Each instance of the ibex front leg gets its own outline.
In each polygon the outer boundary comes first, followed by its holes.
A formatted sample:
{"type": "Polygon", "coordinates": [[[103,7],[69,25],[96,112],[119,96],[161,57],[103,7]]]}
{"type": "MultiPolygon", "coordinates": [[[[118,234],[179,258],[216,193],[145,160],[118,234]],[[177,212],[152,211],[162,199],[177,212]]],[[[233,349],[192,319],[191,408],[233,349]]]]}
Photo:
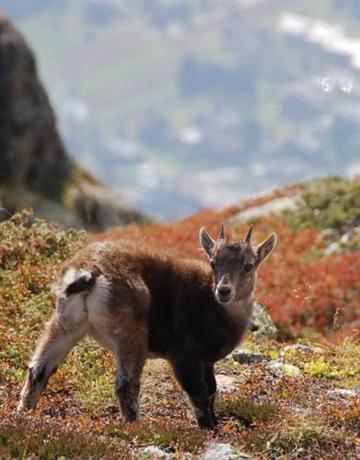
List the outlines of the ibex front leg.
{"type": "Polygon", "coordinates": [[[210,403],[210,411],[211,415],[214,425],[217,425],[217,420],[214,409],[214,405],[215,401],[217,386],[216,380],[214,372],[214,365],[212,364],[208,364],[204,366],[204,376],[208,391],[210,403]]]}
{"type": "Polygon", "coordinates": [[[176,377],[189,397],[193,406],[196,418],[200,427],[213,429],[215,426],[215,422],[213,418],[212,413],[208,387],[207,387],[204,376],[204,367],[201,361],[193,360],[188,354],[185,358],[176,358],[172,360],[172,363],[176,377]]]}
{"type": "Polygon", "coordinates": [[[64,319],[56,312],[49,322],[30,363],[27,377],[22,391],[18,409],[23,410],[35,408],[41,393],[46,386],[50,375],[56,371],[59,365],[78,341],[85,333],[85,326],[73,323],[64,319]]]}

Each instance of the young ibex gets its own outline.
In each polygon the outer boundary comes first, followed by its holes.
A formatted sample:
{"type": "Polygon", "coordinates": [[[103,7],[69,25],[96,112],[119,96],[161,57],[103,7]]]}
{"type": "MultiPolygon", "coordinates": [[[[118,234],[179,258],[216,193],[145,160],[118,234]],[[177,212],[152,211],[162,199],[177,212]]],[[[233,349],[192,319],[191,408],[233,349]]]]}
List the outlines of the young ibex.
{"type": "Polygon", "coordinates": [[[257,269],[272,250],[276,241],[275,234],[270,235],[264,242],[253,248],[251,244],[251,227],[243,241],[231,242],[226,238],[222,227],[220,239],[215,242],[203,228],[200,232],[200,242],[208,256],[211,267],[201,261],[176,258],[170,254],[129,241],[95,243],[78,252],[62,269],[60,277],[53,287],[56,309],[31,361],[18,409],[34,408],[51,375],[78,341],[88,334],[113,353],[116,359],[117,369],[115,389],[124,419],[128,421],[136,420],[138,413],[138,401],[141,371],[147,358],[160,357],[167,359],[171,364],[177,379],[191,400],[200,427],[214,428],[216,421],[214,413],[214,402],[216,387],[214,372],[214,363],[223,358],[238,344],[244,334],[252,314],[252,306],[257,269]]]}

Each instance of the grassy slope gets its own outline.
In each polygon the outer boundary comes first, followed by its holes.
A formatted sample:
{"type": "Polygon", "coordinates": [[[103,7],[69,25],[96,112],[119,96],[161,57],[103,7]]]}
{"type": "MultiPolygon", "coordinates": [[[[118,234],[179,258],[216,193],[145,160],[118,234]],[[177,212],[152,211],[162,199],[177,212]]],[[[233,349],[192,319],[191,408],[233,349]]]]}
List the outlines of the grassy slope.
{"type": "MultiPolygon", "coordinates": [[[[56,458],[60,456],[76,458],[138,458],[140,447],[153,444],[166,448],[177,457],[186,452],[196,455],[208,441],[228,442],[260,458],[274,458],[278,456],[309,458],[336,458],[355,458],[359,457],[359,406],[354,398],[347,401],[327,396],[327,389],[359,387],[360,348],[353,335],[334,343],[323,341],[323,353],[310,355],[297,351],[286,352],[280,342],[256,342],[249,337],[246,346],[260,351],[270,358],[284,357],[286,363],[296,365],[301,369],[302,377],[277,376],[264,365],[240,366],[230,359],[219,362],[217,373],[232,376],[235,380],[230,392],[220,394],[217,409],[220,416],[220,429],[214,434],[197,429],[186,402],[167,365],[160,361],[151,361],[145,369],[142,397],[142,421],[129,426],[120,421],[112,391],[114,366],[111,356],[92,342],[85,342],[77,346],[68,358],[66,363],[53,378],[35,413],[27,415],[16,414],[17,399],[28,358],[51,310],[48,288],[61,262],[89,238],[82,232],[63,231],[38,221],[32,222],[26,213],[0,225],[0,458],[56,458]]],[[[269,217],[257,222],[255,238],[259,239],[274,228],[280,235],[280,244],[267,270],[263,267],[259,282],[259,296],[263,301],[276,299],[277,290],[285,289],[285,280],[301,279],[311,266],[316,273],[325,260],[333,271],[314,280],[313,297],[323,300],[322,308],[333,295],[359,316],[358,287],[351,282],[344,286],[334,283],[334,276],[343,276],[334,260],[342,264],[342,271],[348,272],[359,263],[360,253],[353,251],[351,240],[338,256],[325,256],[322,251],[326,244],[315,225],[322,226],[321,222],[311,223],[311,228],[299,228],[311,222],[305,217],[301,225],[290,215],[282,218],[269,217]],[[271,269],[277,268],[274,277],[271,269]]],[[[205,211],[187,220],[165,226],[129,227],[124,233],[141,237],[146,236],[150,243],[174,247],[184,253],[198,257],[196,238],[199,226],[204,224],[214,233],[220,221],[236,213],[238,207],[221,212],[205,211]]],[[[282,309],[270,303],[270,309],[281,328],[294,334],[300,331],[301,321],[296,320],[290,325],[281,318],[282,309]]],[[[325,190],[343,190],[337,203],[356,190],[359,184],[330,181],[325,190]]],[[[316,186],[316,195],[320,197],[319,184],[301,185],[276,193],[291,195],[316,186]]],[[[333,224],[340,235],[354,219],[349,208],[340,225],[337,218],[333,224]]],[[[333,201],[315,216],[331,215],[334,210],[333,201]]],[[[295,294],[286,301],[295,308],[297,303],[295,294]]],[[[316,326],[328,334],[330,322],[323,327],[321,322],[316,326]]],[[[240,235],[245,226],[233,230],[240,235]]],[[[270,198],[265,196],[255,202],[264,202],[270,198]]],[[[244,209],[254,203],[248,202],[241,205],[244,209]]],[[[311,325],[314,317],[305,315],[311,325]]]]}

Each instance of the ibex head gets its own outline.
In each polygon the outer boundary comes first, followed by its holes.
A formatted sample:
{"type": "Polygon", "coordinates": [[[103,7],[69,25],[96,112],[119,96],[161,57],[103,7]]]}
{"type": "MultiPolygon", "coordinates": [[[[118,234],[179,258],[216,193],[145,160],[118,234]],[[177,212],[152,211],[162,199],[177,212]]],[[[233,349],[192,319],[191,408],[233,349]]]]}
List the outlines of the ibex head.
{"type": "Polygon", "coordinates": [[[202,247],[208,255],[210,264],[213,272],[214,284],[214,294],[218,302],[222,304],[228,304],[246,298],[251,294],[255,287],[256,271],[260,265],[271,252],[276,244],[276,235],[273,233],[259,245],[253,246],[251,242],[252,225],[243,240],[237,241],[230,241],[225,235],[223,224],[221,227],[220,236],[216,241],[211,238],[204,228],[201,229],[199,236],[202,247]]]}

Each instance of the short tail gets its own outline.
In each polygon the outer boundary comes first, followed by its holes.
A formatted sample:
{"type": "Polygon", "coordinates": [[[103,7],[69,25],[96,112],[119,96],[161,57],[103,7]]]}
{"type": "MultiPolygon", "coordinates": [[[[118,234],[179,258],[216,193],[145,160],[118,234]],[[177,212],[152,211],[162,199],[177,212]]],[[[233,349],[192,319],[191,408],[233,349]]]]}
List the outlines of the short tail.
{"type": "Polygon", "coordinates": [[[90,290],[94,285],[96,280],[96,275],[90,272],[87,272],[83,273],[66,287],[65,292],[65,293],[67,297],[71,295],[80,293],[86,291],[90,290]]]}

